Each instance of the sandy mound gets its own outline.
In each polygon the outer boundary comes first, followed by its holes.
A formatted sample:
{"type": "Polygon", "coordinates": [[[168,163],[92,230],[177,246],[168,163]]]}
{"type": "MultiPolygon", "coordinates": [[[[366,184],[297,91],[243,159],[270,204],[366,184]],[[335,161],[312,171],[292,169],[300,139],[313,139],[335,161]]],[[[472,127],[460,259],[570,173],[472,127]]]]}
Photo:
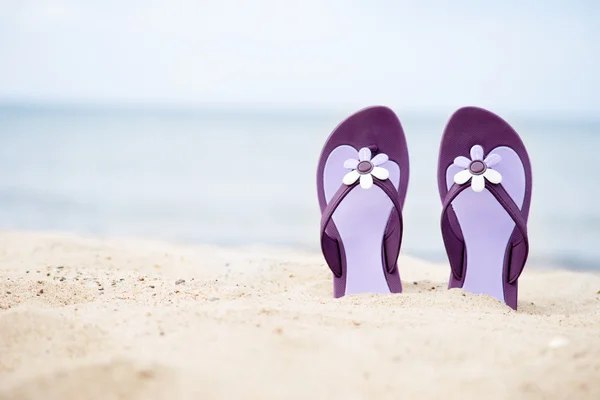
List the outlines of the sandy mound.
{"type": "Polygon", "coordinates": [[[600,399],[600,274],[528,269],[520,281],[520,300],[518,313],[489,297],[445,289],[449,268],[401,256],[399,265],[405,292],[398,295],[361,295],[332,300],[330,275],[320,255],[268,248],[235,249],[186,246],[139,240],[104,240],[52,234],[1,233],[0,237],[0,339],[0,399],[178,399],[225,398],[278,399],[335,398],[352,399],[441,398],[452,399],[557,398],[600,399]]]}

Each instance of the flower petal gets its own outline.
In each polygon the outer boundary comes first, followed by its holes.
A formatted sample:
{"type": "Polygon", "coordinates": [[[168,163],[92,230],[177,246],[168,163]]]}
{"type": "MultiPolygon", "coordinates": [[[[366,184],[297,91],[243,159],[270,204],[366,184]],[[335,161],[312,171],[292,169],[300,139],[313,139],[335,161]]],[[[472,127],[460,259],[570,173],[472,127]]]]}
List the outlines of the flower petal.
{"type": "Polygon", "coordinates": [[[389,158],[386,154],[382,153],[380,153],[373,157],[373,158],[371,161],[371,162],[374,166],[378,166],[388,161],[390,159],[389,158]]]}
{"type": "Polygon", "coordinates": [[[465,168],[465,169],[469,167],[471,163],[471,159],[470,161],[467,157],[461,156],[457,157],[456,157],[454,161],[454,165],[458,167],[465,168]]]}
{"type": "Polygon", "coordinates": [[[472,147],[470,153],[472,162],[473,161],[479,160],[479,161],[483,160],[484,151],[483,150],[482,146],[478,145],[476,145],[472,147]]]}
{"type": "Polygon", "coordinates": [[[358,165],[359,161],[355,159],[347,159],[344,163],[344,168],[351,169],[356,169],[358,165]]]}
{"type": "Polygon", "coordinates": [[[502,182],[502,177],[500,173],[496,170],[491,169],[487,169],[484,173],[483,176],[490,182],[494,184],[498,184],[502,182]]]}
{"type": "Polygon", "coordinates": [[[374,177],[380,180],[384,180],[388,179],[390,174],[388,170],[382,167],[374,167],[371,173],[374,177]]]}
{"type": "Polygon", "coordinates": [[[360,186],[364,189],[368,189],[372,187],[373,185],[373,179],[371,175],[372,174],[365,174],[360,176],[360,186]]]}
{"type": "Polygon", "coordinates": [[[359,154],[359,160],[362,161],[370,161],[371,157],[371,150],[369,149],[370,148],[364,147],[360,149],[359,154]]]}
{"type": "Polygon", "coordinates": [[[488,166],[486,167],[491,167],[500,163],[502,159],[500,155],[492,153],[485,158],[484,163],[488,166]]]}
{"type": "Polygon", "coordinates": [[[465,170],[458,172],[454,177],[454,181],[455,183],[460,185],[464,184],[469,181],[472,175],[471,174],[469,170],[465,170]]]}
{"type": "Polygon", "coordinates": [[[483,176],[484,175],[476,175],[472,177],[471,186],[474,192],[482,192],[485,188],[485,180],[483,176]]]}
{"type": "Polygon", "coordinates": [[[349,172],[344,176],[343,181],[343,183],[348,186],[353,184],[359,179],[360,175],[357,170],[354,170],[349,172]]]}

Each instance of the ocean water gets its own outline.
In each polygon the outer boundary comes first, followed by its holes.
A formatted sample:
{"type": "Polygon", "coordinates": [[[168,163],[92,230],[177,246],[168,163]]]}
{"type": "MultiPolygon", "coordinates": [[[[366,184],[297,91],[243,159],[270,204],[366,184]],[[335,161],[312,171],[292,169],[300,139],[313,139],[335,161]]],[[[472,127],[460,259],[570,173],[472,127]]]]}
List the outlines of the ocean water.
{"type": "MultiPolygon", "coordinates": [[[[228,245],[260,244],[295,247],[318,251],[319,214],[315,184],[316,164],[322,144],[333,128],[352,111],[201,110],[122,110],[95,108],[22,107],[5,105],[0,107],[0,229],[57,230],[104,236],[127,236],[156,238],[182,242],[228,245]]],[[[537,118],[520,115],[503,115],[520,134],[529,150],[533,167],[534,190],[530,221],[531,263],[581,269],[600,269],[600,179],[597,172],[600,143],[600,120],[537,118]]],[[[440,201],[437,194],[436,173],[437,152],[442,130],[450,114],[410,114],[398,110],[406,132],[411,159],[411,177],[404,215],[405,225],[403,252],[435,261],[444,260],[445,254],[439,228],[440,201]]]]}

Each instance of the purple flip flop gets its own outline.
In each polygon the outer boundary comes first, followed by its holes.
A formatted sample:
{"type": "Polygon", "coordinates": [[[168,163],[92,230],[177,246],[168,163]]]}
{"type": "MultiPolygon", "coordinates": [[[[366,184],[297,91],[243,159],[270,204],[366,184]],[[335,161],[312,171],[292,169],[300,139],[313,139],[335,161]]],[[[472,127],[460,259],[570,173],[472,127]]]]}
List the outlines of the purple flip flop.
{"type": "Polygon", "coordinates": [[[517,309],[518,279],[524,268],[529,248],[527,230],[527,223],[531,200],[532,186],[532,175],[530,161],[525,147],[518,134],[500,117],[484,109],[473,107],[467,107],[457,110],[447,124],[441,143],[438,168],[438,185],[443,207],[441,222],[442,235],[451,267],[449,288],[462,288],[468,292],[488,294],[504,302],[513,309],[517,309]]]}
{"type": "Polygon", "coordinates": [[[336,298],[349,294],[364,293],[397,293],[403,291],[397,265],[403,231],[402,211],[408,183],[409,173],[408,150],[402,126],[393,111],[385,107],[377,106],[364,109],[354,114],[338,125],[326,141],[319,160],[317,172],[317,188],[321,214],[321,245],[324,256],[333,274],[333,293],[336,298]]]}

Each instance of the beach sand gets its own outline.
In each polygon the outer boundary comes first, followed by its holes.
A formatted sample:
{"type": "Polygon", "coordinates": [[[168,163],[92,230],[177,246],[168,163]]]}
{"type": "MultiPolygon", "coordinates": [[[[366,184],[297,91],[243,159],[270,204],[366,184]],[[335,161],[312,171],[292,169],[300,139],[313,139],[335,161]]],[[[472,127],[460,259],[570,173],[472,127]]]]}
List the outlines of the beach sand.
{"type": "Polygon", "coordinates": [[[520,280],[520,306],[518,313],[487,296],[445,290],[449,268],[402,256],[399,263],[404,285],[404,294],[351,296],[336,300],[331,297],[331,277],[320,254],[260,247],[230,248],[178,245],[146,240],[85,238],[66,234],[2,232],[0,238],[0,399],[199,399],[224,398],[275,399],[430,399],[503,399],[508,398],[555,399],[600,399],[600,274],[528,268],[520,280]]]}

